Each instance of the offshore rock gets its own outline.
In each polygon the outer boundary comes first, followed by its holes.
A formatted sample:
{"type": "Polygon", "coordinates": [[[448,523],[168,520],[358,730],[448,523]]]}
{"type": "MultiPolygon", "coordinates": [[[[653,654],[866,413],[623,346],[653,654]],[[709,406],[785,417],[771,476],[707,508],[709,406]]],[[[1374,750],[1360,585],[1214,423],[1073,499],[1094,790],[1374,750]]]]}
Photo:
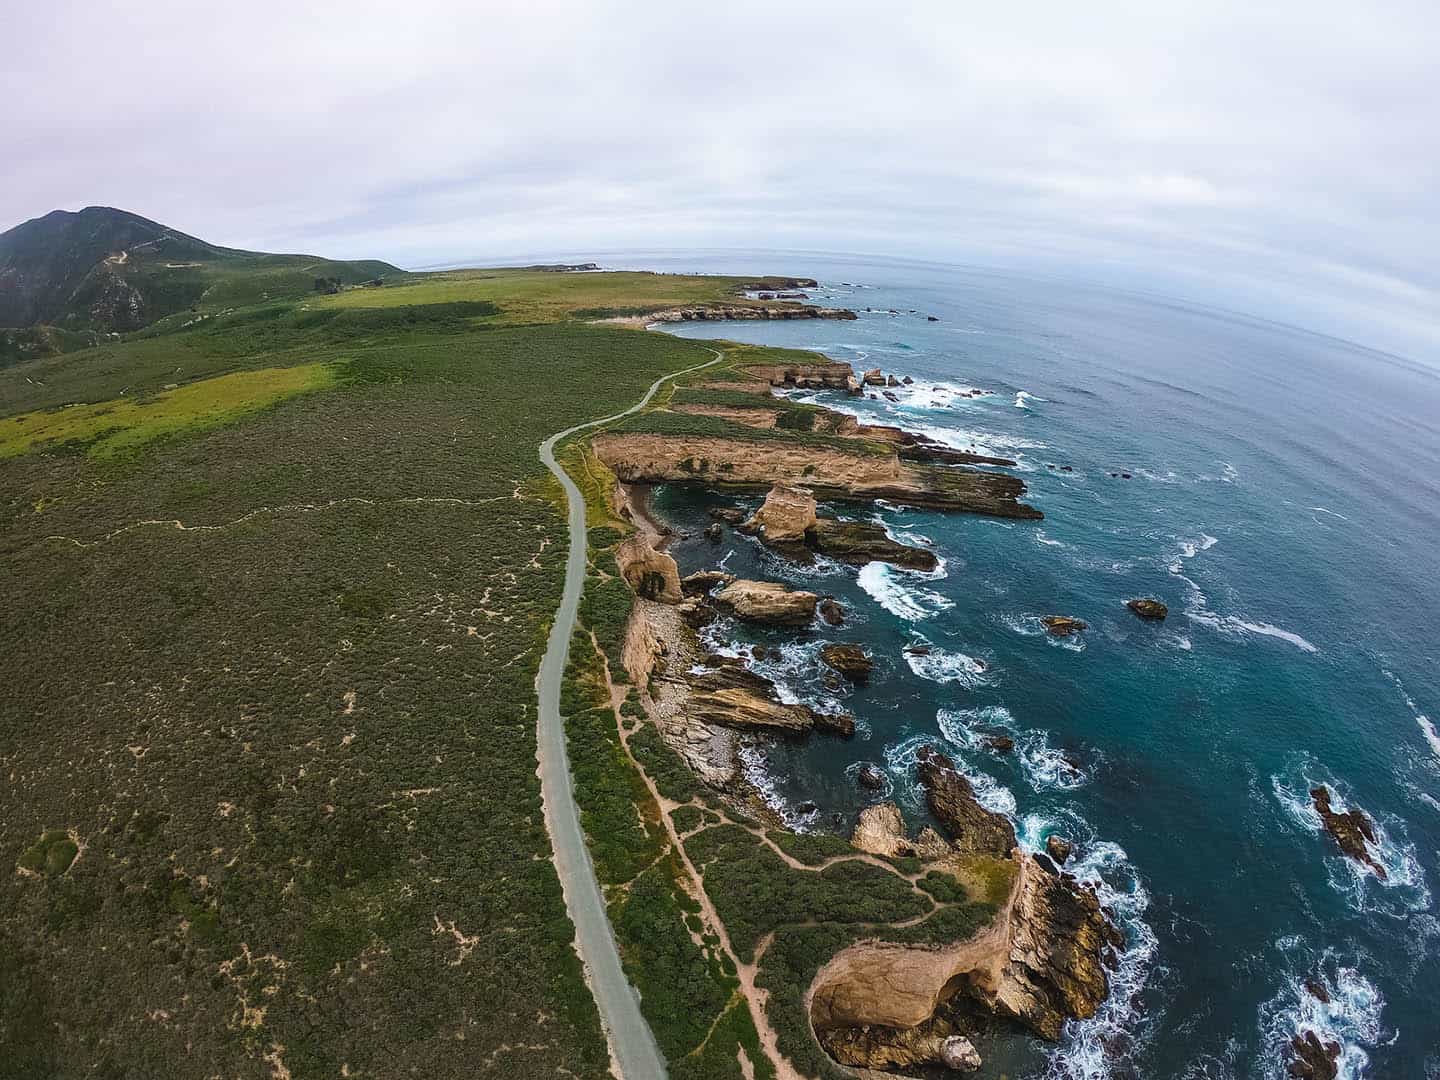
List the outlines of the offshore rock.
{"type": "Polygon", "coordinates": [[[816,525],[816,501],[810,490],[785,483],[777,483],[771,488],[763,504],[745,524],[746,528],[759,531],[765,539],[774,542],[804,542],[807,531],[816,525]]]}
{"type": "Polygon", "coordinates": [[[1381,880],[1387,880],[1387,871],[1371,853],[1369,845],[1377,842],[1373,821],[1358,807],[1342,813],[1333,809],[1331,791],[1324,785],[1312,789],[1311,794],[1314,807],[1321,817],[1325,829],[1335,840],[1343,853],[1349,857],[1373,869],[1381,880]]]}
{"type": "Polygon", "coordinates": [[[829,518],[817,518],[811,528],[807,538],[814,550],[854,566],[862,566],[874,561],[884,561],[903,568],[931,571],[939,564],[933,552],[923,548],[913,547],[891,539],[881,525],[868,522],[843,522],[829,518]]]}
{"type": "Polygon", "coordinates": [[[1063,865],[1068,859],[1072,850],[1071,842],[1057,834],[1051,834],[1046,841],[1046,852],[1057,865],[1063,865]]]}
{"type": "Polygon", "coordinates": [[[881,790],[885,787],[886,779],[884,771],[878,766],[872,763],[866,763],[857,771],[857,781],[861,786],[871,790],[881,790]]]}
{"type": "Polygon", "coordinates": [[[819,598],[816,593],[800,590],[791,590],[779,583],[737,579],[715,593],[713,599],[723,609],[746,621],[770,625],[804,625],[809,623],[815,615],[819,598]]]}
{"type": "Polygon", "coordinates": [[[1126,605],[1134,614],[1143,619],[1158,621],[1165,619],[1168,613],[1168,608],[1163,602],[1150,598],[1138,598],[1126,600],[1126,605]]]}
{"type": "Polygon", "coordinates": [[[1323,1042],[1313,1030],[1307,1030],[1292,1037],[1291,1048],[1294,1058],[1287,1067],[1287,1075],[1302,1080],[1334,1080],[1338,1075],[1338,1061],[1342,1048],[1335,1040],[1323,1042]]]}
{"type": "Polygon", "coordinates": [[[670,555],[655,550],[643,535],[635,533],[617,546],[614,556],[622,577],[639,597],[669,604],[679,604],[683,597],[677,565],[670,555]]]}
{"type": "Polygon", "coordinates": [[[819,602],[818,611],[822,621],[831,626],[840,626],[844,624],[844,611],[841,605],[831,597],[826,597],[819,602]]]}
{"type": "Polygon", "coordinates": [[[861,682],[867,680],[874,666],[873,660],[867,655],[861,646],[853,644],[834,643],[823,646],[820,652],[820,658],[827,665],[852,682],[861,682]]]}
{"type": "Polygon", "coordinates": [[[865,372],[862,377],[862,384],[869,386],[885,386],[885,380],[881,370],[877,368],[865,372]]]}
{"type": "Polygon", "coordinates": [[[707,305],[665,310],[645,316],[650,322],[765,320],[827,319],[854,320],[858,317],[855,312],[846,309],[824,308],[808,305],[798,305],[782,307],[763,307],[728,305],[707,305]]]}
{"type": "Polygon", "coordinates": [[[861,851],[883,857],[909,857],[915,855],[914,845],[906,838],[904,822],[898,806],[892,802],[884,802],[864,808],[859,815],[850,839],[853,846],[861,851]]]}
{"type": "Polygon", "coordinates": [[[1007,858],[1017,844],[1013,828],[1004,816],[990,811],[981,806],[968,779],[956,770],[952,760],[932,747],[921,747],[917,759],[917,776],[926,793],[927,805],[932,815],[946,828],[957,851],[963,854],[985,855],[995,858],[1007,858]]]}
{"type": "Polygon", "coordinates": [[[1087,629],[1087,623],[1077,618],[1055,615],[1043,616],[1041,621],[1048,633],[1056,637],[1068,637],[1087,629]]]}

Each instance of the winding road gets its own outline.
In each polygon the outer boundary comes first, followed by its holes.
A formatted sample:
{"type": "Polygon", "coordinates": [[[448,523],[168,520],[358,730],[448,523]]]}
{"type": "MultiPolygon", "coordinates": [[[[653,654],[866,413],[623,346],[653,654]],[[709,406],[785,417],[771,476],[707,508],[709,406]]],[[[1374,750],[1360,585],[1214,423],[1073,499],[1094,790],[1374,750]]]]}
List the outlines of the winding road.
{"type": "Polygon", "coordinates": [[[663,1080],[667,1075],[664,1059],[640,1010],[638,996],[624,974],[604,900],[583,836],[570,770],[563,722],[559,709],[561,688],[585,577],[587,549],[585,505],[579,489],[554,457],[555,445],[572,434],[627,416],[646,406],[666,381],[718,363],[723,353],[713,349],[714,359],[658,378],[636,404],[620,413],[574,426],[549,437],[539,448],[540,459],[562,485],[567,497],[569,545],[563,593],[537,677],[538,711],[537,752],[545,819],[568,913],[576,929],[576,941],[621,1080],[663,1080]]]}

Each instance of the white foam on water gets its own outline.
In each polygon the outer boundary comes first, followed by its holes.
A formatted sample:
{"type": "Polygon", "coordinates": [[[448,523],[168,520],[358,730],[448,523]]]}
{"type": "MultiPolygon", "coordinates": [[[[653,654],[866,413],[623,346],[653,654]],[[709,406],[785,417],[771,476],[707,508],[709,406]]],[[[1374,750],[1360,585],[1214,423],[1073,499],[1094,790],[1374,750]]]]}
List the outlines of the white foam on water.
{"type": "Polygon", "coordinates": [[[1036,542],[1041,545],[1063,548],[1068,547],[1064,543],[1058,540],[1048,537],[1045,533],[1043,529],[1037,529],[1032,533],[1036,542]]]}
{"type": "Polygon", "coordinates": [[[1083,883],[1092,884],[1103,907],[1110,911],[1127,939],[1116,970],[1110,973],[1110,992],[1092,1019],[1066,1022],[1060,1045],[1050,1053],[1045,1076],[1058,1080],[1105,1080],[1113,1076],[1143,1036],[1142,1028],[1156,1020],[1145,1015],[1139,997],[1155,965],[1159,941],[1145,920],[1151,897],[1122,847],[1111,841],[1080,843],[1065,869],[1083,883]]]}
{"type": "Polygon", "coordinates": [[[1315,957],[1296,936],[1277,941],[1277,948],[1284,956],[1279,966],[1283,982],[1277,994],[1259,1007],[1258,1022],[1262,1058],[1267,1076],[1284,1077],[1293,1058],[1292,1039],[1312,1031],[1322,1044],[1335,1043],[1341,1047],[1336,1064],[1338,1080],[1359,1080],[1367,1074],[1369,1063],[1367,1048],[1372,1049],[1390,1037],[1381,1022],[1385,1001],[1377,987],[1354,966],[1340,963],[1331,949],[1315,957]],[[1330,1002],[1323,1002],[1305,985],[1308,980],[1323,986],[1330,1002]]]}
{"type": "Polygon", "coordinates": [[[1314,506],[1308,508],[1309,510],[1326,514],[1347,522],[1350,520],[1346,516],[1322,506],[1314,506]]]}
{"type": "Polygon", "coordinates": [[[980,431],[975,429],[929,426],[920,426],[912,429],[927,439],[949,448],[989,456],[1016,456],[1011,452],[1035,449],[1046,449],[1047,443],[1017,435],[980,431]]]}
{"type": "Polygon", "coordinates": [[[983,661],[959,652],[952,652],[930,645],[930,653],[919,655],[909,652],[904,653],[905,662],[916,676],[941,684],[956,683],[968,689],[975,689],[988,683],[986,676],[988,665],[983,661]]]}
{"type": "Polygon", "coordinates": [[[910,622],[920,621],[953,607],[954,603],[937,592],[907,583],[906,578],[922,578],[932,576],[912,571],[901,571],[879,562],[872,562],[860,569],[857,579],[858,584],[873,599],[893,615],[910,622]]]}
{"type": "Polygon", "coordinates": [[[1044,403],[1048,400],[1032,394],[1024,390],[1020,390],[1016,395],[1013,403],[1015,408],[1026,409],[1030,409],[1032,403],[1044,403]]]}
{"type": "Polygon", "coordinates": [[[1346,787],[1308,754],[1293,755],[1285,773],[1271,776],[1271,788],[1284,816],[1292,826],[1323,840],[1322,855],[1329,884],[1357,911],[1403,917],[1431,909],[1431,896],[1415,845],[1409,841],[1404,822],[1397,817],[1362,808],[1374,825],[1376,841],[1367,845],[1370,854],[1386,871],[1383,880],[1371,867],[1342,853],[1330,838],[1309,793],[1322,784],[1331,791],[1331,806],[1339,814],[1352,808],[1346,787]]]}
{"type": "Polygon", "coordinates": [[[1055,790],[1070,791],[1083,785],[1090,779],[1085,770],[1072,762],[1065,752],[1050,745],[1045,730],[1021,728],[1003,705],[964,709],[942,709],[936,714],[937,725],[947,741],[959,748],[973,752],[988,752],[987,735],[1002,732],[1013,738],[1015,745],[1011,753],[1029,787],[1036,792],[1055,790]]]}
{"type": "Polygon", "coordinates": [[[1025,613],[1023,614],[1003,614],[998,617],[1000,623],[1010,630],[1023,636],[1032,637],[1044,637],[1050,646],[1076,652],[1084,651],[1085,645],[1082,632],[1066,636],[1058,636],[1050,634],[1037,614],[1025,613]]]}
{"type": "Polygon", "coordinates": [[[737,753],[743,777],[759,795],[762,801],[778,816],[788,829],[797,832],[809,832],[815,816],[801,814],[785,800],[779,792],[762,746],[752,742],[743,742],[737,753]]]}
{"type": "Polygon", "coordinates": [[[1440,760],[1440,736],[1433,722],[1419,708],[1398,677],[1388,669],[1382,669],[1383,674],[1395,685],[1405,703],[1410,710],[1424,738],[1437,760],[1440,760]]]}
{"type": "Polygon", "coordinates": [[[1191,595],[1183,614],[1191,620],[1228,636],[1243,638],[1252,635],[1274,638],[1288,643],[1305,652],[1314,654],[1320,652],[1316,646],[1300,635],[1268,622],[1250,620],[1234,615],[1222,615],[1208,609],[1208,599],[1197,583],[1184,573],[1186,562],[1216,545],[1219,539],[1202,532],[1199,540],[1181,542],[1179,552],[1171,561],[1168,568],[1170,573],[1188,586],[1191,595]]]}
{"type": "MultiPolygon", "coordinates": [[[[886,766],[893,779],[898,793],[897,801],[916,810],[923,808],[925,802],[923,790],[916,777],[916,764],[920,750],[926,747],[937,748],[937,739],[931,735],[917,733],[885,748],[884,755],[886,766]]],[[[1013,793],[1005,786],[986,774],[973,768],[957,753],[947,752],[958,772],[970,782],[977,802],[986,809],[1003,815],[1013,820],[1017,805],[1013,793]]]]}

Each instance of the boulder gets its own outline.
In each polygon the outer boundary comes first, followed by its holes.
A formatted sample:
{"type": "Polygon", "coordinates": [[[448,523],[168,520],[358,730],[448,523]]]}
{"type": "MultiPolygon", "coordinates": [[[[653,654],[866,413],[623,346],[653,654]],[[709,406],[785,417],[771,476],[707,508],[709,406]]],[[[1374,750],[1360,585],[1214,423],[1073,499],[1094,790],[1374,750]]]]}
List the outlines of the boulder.
{"type": "Polygon", "coordinates": [[[940,1064],[949,1069],[960,1072],[970,1072],[979,1070],[983,1063],[980,1055],[970,1040],[962,1036],[950,1036],[943,1040],[940,1049],[940,1064]]]}
{"type": "Polygon", "coordinates": [[[846,379],[846,393],[851,397],[860,396],[863,392],[863,385],[860,380],[856,378],[852,375],[846,379]]]}
{"type": "Polygon", "coordinates": [[[917,759],[917,775],[926,793],[927,805],[931,813],[948,831],[955,848],[963,854],[987,855],[996,858],[1007,858],[1017,844],[1013,828],[1004,816],[990,811],[981,806],[968,779],[957,771],[952,760],[932,747],[921,747],[917,759]]]}
{"type": "Polygon", "coordinates": [[[723,530],[720,523],[716,521],[707,526],[703,533],[704,537],[713,543],[719,543],[723,537],[723,530]]]}
{"type": "Polygon", "coordinates": [[[722,571],[710,570],[693,572],[681,581],[681,589],[683,594],[688,597],[698,596],[707,594],[718,585],[728,585],[736,580],[736,576],[722,571]]]}
{"type": "Polygon", "coordinates": [[[1343,853],[1349,857],[1373,869],[1382,881],[1387,879],[1387,872],[1370,851],[1369,845],[1377,842],[1373,822],[1362,810],[1355,808],[1342,813],[1335,810],[1332,805],[1332,796],[1328,787],[1321,785],[1310,792],[1314,807],[1321,817],[1325,829],[1335,840],[1343,853]]]}
{"type": "Polygon", "coordinates": [[[1334,1080],[1338,1075],[1338,1060],[1342,1049],[1339,1043],[1332,1040],[1323,1042],[1313,1030],[1307,1030],[1292,1037],[1291,1048],[1294,1057],[1287,1067],[1287,1075],[1298,1080],[1334,1080]]]}
{"type": "Polygon", "coordinates": [[[858,785],[871,790],[883,790],[886,785],[886,775],[882,769],[873,763],[867,763],[861,766],[856,775],[858,785]]]}
{"type": "Polygon", "coordinates": [[[804,488],[784,483],[777,483],[772,487],[763,504],[745,524],[745,528],[760,532],[766,540],[777,542],[804,542],[807,531],[816,524],[816,501],[812,493],[804,488]]]}
{"type": "Polygon", "coordinates": [[[1068,859],[1072,851],[1072,846],[1069,840],[1053,833],[1046,840],[1046,852],[1057,865],[1063,865],[1068,859]]]}
{"type": "Polygon", "coordinates": [[[893,388],[902,385],[898,379],[892,374],[887,376],[886,381],[886,386],[893,388]]]}
{"type": "Polygon", "coordinates": [[[808,544],[819,552],[854,566],[862,566],[874,561],[884,561],[907,569],[932,570],[938,565],[937,557],[930,550],[910,546],[891,539],[882,526],[871,522],[840,521],[830,518],[816,518],[807,536],[808,544]]]}
{"type": "Polygon", "coordinates": [[[738,579],[728,584],[713,595],[714,601],[723,609],[746,621],[769,625],[805,625],[813,620],[819,599],[816,593],[800,590],[791,590],[780,583],[738,579]]]}
{"type": "Polygon", "coordinates": [[[741,524],[746,518],[745,511],[730,507],[710,507],[707,512],[715,520],[733,525],[741,524]]]}
{"type": "Polygon", "coordinates": [[[865,372],[862,378],[862,384],[872,386],[884,386],[886,382],[881,370],[877,368],[865,372]]]}
{"type": "Polygon", "coordinates": [[[1134,614],[1143,619],[1157,621],[1164,620],[1168,613],[1168,608],[1163,602],[1152,598],[1135,598],[1126,601],[1126,605],[1134,614]]]}
{"type": "Polygon", "coordinates": [[[997,753],[1003,754],[1013,752],[1015,745],[1015,741],[1011,736],[1000,734],[992,734],[984,737],[984,742],[987,748],[997,753]]]}
{"type": "Polygon", "coordinates": [[[888,390],[882,392],[882,396],[887,400],[893,403],[898,403],[899,399],[895,394],[888,390]]]}
{"type": "Polygon", "coordinates": [[[1313,977],[1305,980],[1304,987],[1310,995],[1323,1004],[1331,1004],[1331,996],[1327,987],[1320,979],[1313,977]]]}
{"type": "Polygon", "coordinates": [[[1077,618],[1055,615],[1042,616],[1041,621],[1048,633],[1056,637],[1068,637],[1087,629],[1087,623],[1077,618]]]}
{"type": "Polygon", "coordinates": [[[906,837],[903,818],[897,805],[892,802],[883,802],[866,807],[861,812],[851,836],[851,844],[861,851],[883,857],[909,857],[915,855],[915,848],[906,837]]]}
{"type": "Polygon", "coordinates": [[[831,626],[839,626],[844,624],[844,612],[842,606],[830,596],[821,600],[818,605],[818,611],[822,621],[831,626]]]}
{"type": "Polygon", "coordinates": [[[655,550],[643,535],[636,532],[616,547],[615,559],[622,577],[639,597],[669,604],[679,604],[683,597],[677,564],[669,554],[655,550]]]}
{"type": "Polygon", "coordinates": [[[930,315],[926,317],[928,322],[937,322],[939,321],[938,317],[932,316],[934,315],[930,315]]]}
{"type": "Polygon", "coordinates": [[[908,386],[913,384],[914,380],[909,376],[907,375],[900,380],[901,384],[908,386]]]}
{"type": "Polygon", "coordinates": [[[833,643],[821,647],[820,657],[823,662],[846,678],[854,682],[863,682],[867,679],[874,666],[873,662],[861,646],[853,644],[833,643]]]}

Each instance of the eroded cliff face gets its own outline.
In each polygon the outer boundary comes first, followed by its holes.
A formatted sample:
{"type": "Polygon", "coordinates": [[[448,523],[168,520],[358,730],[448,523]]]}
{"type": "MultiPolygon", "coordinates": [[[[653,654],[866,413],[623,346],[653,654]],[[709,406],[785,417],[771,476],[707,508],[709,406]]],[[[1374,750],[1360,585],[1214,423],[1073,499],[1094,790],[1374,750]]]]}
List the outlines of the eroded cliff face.
{"type": "Polygon", "coordinates": [[[926,828],[914,842],[905,837],[898,808],[884,803],[864,811],[851,842],[861,849],[884,855],[917,855],[933,868],[950,869],[962,877],[967,859],[1009,862],[1014,868],[1011,886],[992,923],[969,940],[944,946],[906,946],[878,941],[860,942],[837,955],[817,973],[809,995],[810,1017],[819,1042],[843,1065],[883,1070],[946,1064],[942,1055],[952,1038],[965,1033],[959,1024],[968,1015],[982,1014],[1008,1020],[1044,1038],[1058,1040],[1065,1020],[1093,1016],[1109,991],[1108,965],[1125,942],[1088,886],[1061,872],[1048,857],[1020,851],[1007,819],[980,806],[968,782],[942,753],[923,750],[916,768],[932,812],[949,836],[948,841],[926,828]]]}
{"type": "Polygon", "coordinates": [[[882,499],[905,505],[980,513],[1001,517],[1039,519],[1043,514],[1018,500],[1025,490],[1023,482],[1013,476],[950,466],[903,461],[896,453],[850,452],[843,448],[782,439],[752,439],[715,436],[605,432],[591,441],[596,454],[623,483],[699,482],[721,487],[767,488],[778,482],[804,485],[820,498],[871,500],[882,499]]]}

